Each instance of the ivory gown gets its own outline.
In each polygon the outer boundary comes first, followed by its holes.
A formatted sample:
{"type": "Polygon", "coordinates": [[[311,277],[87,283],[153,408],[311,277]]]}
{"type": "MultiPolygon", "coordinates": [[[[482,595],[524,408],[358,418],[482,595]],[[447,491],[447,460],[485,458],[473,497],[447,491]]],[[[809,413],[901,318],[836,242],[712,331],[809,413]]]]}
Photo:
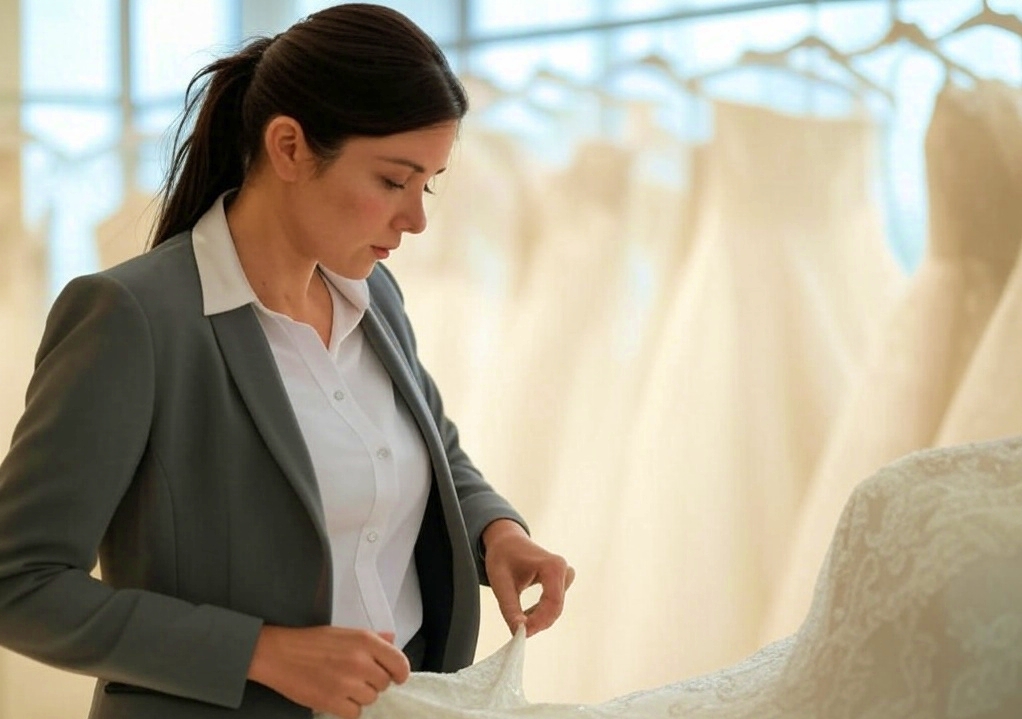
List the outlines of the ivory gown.
{"type": "Polygon", "coordinates": [[[546,502],[529,521],[536,537],[586,571],[578,576],[556,630],[536,639],[538,650],[532,653],[523,681],[531,695],[552,699],[581,699],[597,693],[592,684],[592,667],[607,660],[594,652],[601,641],[591,628],[611,626],[627,619],[628,608],[602,602],[601,572],[595,567],[607,549],[608,529],[615,511],[617,490],[605,477],[619,476],[627,455],[627,447],[621,439],[635,420],[637,390],[649,367],[668,302],[679,279],[690,244],[688,188],[646,164],[651,156],[676,163],[675,173],[688,172],[690,150],[675,139],[674,146],[638,147],[625,191],[621,236],[611,241],[624,243],[625,255],[606,291],[608,299],[598,320],[587,325],[579,341],[579,357],[564,387],[564,409],[555,434],[556,445],[551,469],[546,478],[550,485],[546,502]]]}
{"type": "MultiPolygon", "coordinates": [[[[795,630],[810,602],[815,571],[823,557],[830,531],[854,485],[890,460],[938,442],[938,429],[999,299],[1022,239],[1022,148],[1017,95],[990,81],[970,91],[948,85],[937,97],[926,139],[927,177],[930,199],[929,250],[874,347],[870,360],[836,424],[799,515],[784,574],[761,638],[770,640],[795,630]]],[[[1010,394],[1014,378],[1002,387],[990,383],[989,389],[1010,394]]],[[[954,413],[970,411],[963,406],[954,413]]]]}
{"type": "MultiPolygon", "coordinates": [[[[941,446],[1022,434],[1022,384],[1018,379],[1022,361],[1022,257],[1016,253],[1014,268],[946,414],[942,421],[936,444],[941,446]]],[[[1004,223],[1006,232],[1013,228],[1022,236],[1022,226],[1020,222],[1019,189],[1022,185],[1022,145],[1016,133],[1001,133],[1005,143],[1002,170],[1010,173],[1013,182],[990,188],[989,206],[983,219],[987,223],[1004,223]]],[[[1007,103],[1014,107],[1016,127],[1022,128],[1022,92],[1016,88],[992,83],[987,91],[991,94],[1003,94],[1007,103]]],[[[1003,261],[1010,261],[1011,244],[1006,242],[1003,261]]]]}
{"type": "Polygon", "coordinates": [[[613,486],[606,500],[614,509],[603,556],[591,566],[578,566],[579,576],[593,571],[606,614],[616,619],[591,630],[601,641],[592,656],[622,658],[594,668],[589,681],[602,698],[724,666],[757,646],[759,627],[793,517],[850,374],[860,361],[864,339],[902,278],[885,245],[878,210],[869,193],[876,137],[867,121],[800,118],[744,105],[717,103],[715,110],[715,136],[707,147],[697,215],[693,246],[671,307],[630,433],[622,435],[628,458],[623,475],[593,474],[587,481],[613,486]]]}
{"type": "MultiPolygon", "coordinates": [[[[810,613],[797,633],[766,647],[734,666],[651,690],[634,692],[600,704],[530,704],[521,681],[526,644],[523,633],[489,658],[456,674],[413,674],[405,684],[389,688],[362,713],[365,719],[694,719],[911,719],[930,718],[1011,719],[1022,715],[1022,511],[1022,440],[1013,440],[921,452],[886,466],[854,490],[842,513],[820,573],[810,613]]],[[[615,670],[627,665],[631,657],[607,654],[604,659],[615,670]]],[[[685,651],[666,636],[659,641],[669,649],[685,651]]],[[[656,607],[664,614],[674,607],[656,607]]]]}
{"type": "Polygon", "coordinates": [[[622,211],[631,153],[608,142],[591,141],[579,147],[573,163],[565,170],[544,177],[542,225],[524,271],[521,289],[510,306],[505,322],[500,328],[502,350],[489,369],[488,384],[474,399],[486,408],[479,412],[479,441],[473,443],[475,457],[489,480],[528,518],[538,516],[549,500],[552,468],[559,445],[569,382],[582,360],[583,342],[591,327],[605,321],[616,297],[614,288],[626,255],[622,211]]]}

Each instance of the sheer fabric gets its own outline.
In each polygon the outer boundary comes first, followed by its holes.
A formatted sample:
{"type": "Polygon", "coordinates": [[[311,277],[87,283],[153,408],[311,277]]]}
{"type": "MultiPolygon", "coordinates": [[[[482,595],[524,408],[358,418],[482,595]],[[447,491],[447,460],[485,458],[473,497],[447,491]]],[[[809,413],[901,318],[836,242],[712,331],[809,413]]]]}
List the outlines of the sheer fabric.
{"type": "Polygon", "coordinates": [[[612,317],[620,296],[617,290],[629,247],[622,209],[633,154],[611,142],[592,141],[579,147],[571,165],[561,172],[548,172],[544,179],[541,234],[524,270],[522,285],[502,330],[502,351],[489,369],[488,383],[477,399],[488,408],[479,414],[480,428],[477,456],[485,472],[525,516],[535,517],[550,500],[550,475],[561,440],[560,433],[566,410],[567,388],[581,361],[586,340],[612,317]]]}
{"type": "Polygon", "coordinates": [[[772,586],[794,514],[850,372],[861,359],[858,348],[901,278],[884,244],[878,211],[869,193],[875,132],[866,121],[793,117],[758,108],[722,103],[716,107],[716,132],[692,185],[701,187],[692,248],[674,293],[644,384],[635,390],[635,419],[617,439],[628,456],[620,475],[598,469],[576,480],[578,504],[559,507],[566,533],[579,524],[575,511],[593,512],[586,499],[594,492],[603,497],[605,524],[597,529],[591,545],[569,555],[579,568],[579,583],[592,571],[591,589],[600,623],[582,629],[589,689],[605,696],[724,666],[753,650],[764,609],[762,597],[772,586]],[[611,668],[603,658],[626,655],[629,660],[611,668]]]}
{"type": "MultiPolygon", "coordinates": [[[[808,608],[815,570],[823,556],[829,534],[852,487],[881,465],[909,452],[934,445],[943,418],[1000,297],[1022,238],[1022,145],[1018,141],[1020,122],[1017,90],[988,81],[969,91],[948,85],[937,98],[926,141],[931,217],[929,252],[879,336],[870,361],[860,377],[835,426],[802,507],[783,578],[776,593],[763,636],[766,641],[791,632],[808,608]]],[[[995,392],[1011,392],[1013,380],[998,388],[993,377],[977,381],[995,392]]],[[[971,412],[963,406],[954,412],[971,412]]]]}
{"type": "MultiPolygon", "coordinates": [[[[589,565],[579,576],[557,631],[536,639],[545,649],[534,653],[526,685],[543,698],[584,697],[593,690],[592,666],[601,661],[593,628],[615,624],[624,608],[602,602],[606,578],[593,566],[609,547],[610,533],[622,486],[608,478],[621,476],[630,449],[623,439],[636,419],[636,396],[657,344],[666,306],[682,274],[690,238],[687,193],[678,185],[644,167],[644,153],[636,152],[623,199],[621,235],[610,240],[623,246],[623,261],[605,287],[605,311],[597,320],[579,328],[576,358],[561,358],[571,369],[560,388],[558,402],[563,408],[555,426],[550,427],[554,444],[550,469],[531,479],[545,483],[546,500],[529,519],[535,536],[573,561],[589,565]]],[[[508,630],[498,623],[492,640],[489,632],[483,632],[483,644],[492,648],[505,640],[508,630]]],[[[687,148],[678,147],[668,156],[679,164],[677,172],[687,171],[687,148]]],[[[547,348],[551,354],[564,346],[547,348]]]]}
{"type": "MultiPolygon", "coordinates": [[[[659,719],[668,717],[734,719],[917,719],[924,717],[1008,719],[1022,713],[1022,440],[1017,439],[920,452],[886,466],[856,488],[844,508],[819,577],[809,615],[795,634],[769,645],[733,667],[652,690],[635,692],[600,704],[529,704],[521,685],[526,641],[522,633],[487,659],[454,675],[415,674],[403,685],[390,688],[362,713],[366,719],[428,717],[435,719],[659,719]]],[[[608,654],[604,659],[613,665],[627,664],[631,657],[608,654]]],[[[659,606],[661,614],[675,609],[659,606]]]]}

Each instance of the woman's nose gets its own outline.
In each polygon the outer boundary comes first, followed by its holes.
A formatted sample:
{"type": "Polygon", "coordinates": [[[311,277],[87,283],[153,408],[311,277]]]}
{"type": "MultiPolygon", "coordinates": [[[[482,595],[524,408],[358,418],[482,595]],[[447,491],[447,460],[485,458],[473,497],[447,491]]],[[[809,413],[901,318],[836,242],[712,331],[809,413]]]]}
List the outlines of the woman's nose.
{"type": "Polygon", "coordinates": [[[409,202],[409,204],[398,217],[399,231],[415,234],[421,233],[426,229],[427,221],[424,205],[421,197],[409,202]]]}

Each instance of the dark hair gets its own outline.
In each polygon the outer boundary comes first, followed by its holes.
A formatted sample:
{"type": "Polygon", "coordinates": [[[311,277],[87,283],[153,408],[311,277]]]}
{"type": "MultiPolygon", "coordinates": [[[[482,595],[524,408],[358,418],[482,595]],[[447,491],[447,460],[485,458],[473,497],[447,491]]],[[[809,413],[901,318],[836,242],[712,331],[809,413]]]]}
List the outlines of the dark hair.
{"type": "Polygon", "coordinates": [[[354,3],[335,6],[315,13],[274,38],[255,38],[234,55],[218,60],[199,71],[187,86],[184,112],[175,135],[171,166],[161,192],[161,208],[151,241],[152,248],[180,232],[191,228],[220,194],[241,184],[249,167],[262,153],[262,133],[268,122],[280,114],[298,121],[312,150],[325,162],[337,156],[345,140],[354,136],[382,136],[419,129],[462,118],[469,108],[466,93],[437,44],[403,14],[382,6],[354,3]],[[186,125],[198,108],[195,125],[187,139],[180,141],[186,125]]]}

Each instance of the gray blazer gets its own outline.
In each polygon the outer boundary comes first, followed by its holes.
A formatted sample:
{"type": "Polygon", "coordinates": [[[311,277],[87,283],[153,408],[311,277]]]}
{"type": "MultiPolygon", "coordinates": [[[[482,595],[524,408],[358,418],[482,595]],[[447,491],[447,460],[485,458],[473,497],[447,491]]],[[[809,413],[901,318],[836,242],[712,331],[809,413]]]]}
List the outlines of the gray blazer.
{"type": "MultiPolygon", "coordinates": [[[[310,711],[245,678],[261,624],[304,626],[329,624],[331,613],[331,564],[323,511],[312,464],[264,334],[251,305],[205,318],[190,233],[185,233],[120,266],[71,281],[52,307],[39,349],[25,409],[0,470],[0,645],[51,665],[98,677],[91,714],[92,719],[308,718],[310,711]],[[103,582],[89,576],[99,557],[103,582]]],[[[369,278],[371,305],[361,325],[419,426],[432,460],[433,482],[415,553],[424,602],[425,670],[452,671],[472,662],[478,632],[480,580],[485,582],[479,535],[494,518],[522,519],[483,479],[460,447],[456,427],[445,417],[437,388],[419,362],[399,290],[390,273],[380,265],[369,278]]]]}

